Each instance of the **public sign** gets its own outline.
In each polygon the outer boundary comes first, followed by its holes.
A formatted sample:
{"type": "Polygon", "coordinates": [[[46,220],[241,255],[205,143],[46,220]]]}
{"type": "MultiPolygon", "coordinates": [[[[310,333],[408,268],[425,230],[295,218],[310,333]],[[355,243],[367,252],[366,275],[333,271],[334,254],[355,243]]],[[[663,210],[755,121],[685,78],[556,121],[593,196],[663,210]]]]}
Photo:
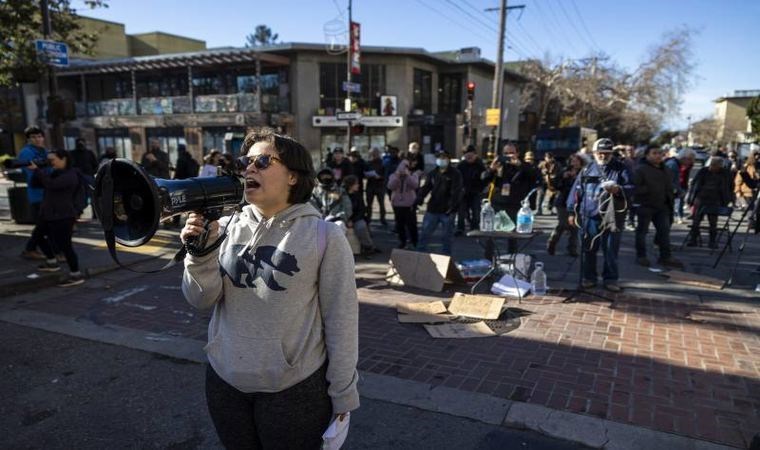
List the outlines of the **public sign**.
{"type": "Polygon", "coordinates": [[[360,24],[356,22],[350,22],[350,31],[351,69],[351,73],[357,75],[361,74],[360,59],[361,59],[360,44],[360,24]]]}
{"type": "Polygon", "coordinates": [[[498,126],[499,124],[499,114],[500,110],[497,108],[488,108],[486,111],[486,125],[489,126],[498,126]]]}
{"type": "Polygon", "coordinates": [[[337,120],[348,121],[353,121],[358,120],[362,117],[360,113],[356,112],[337,112],[336,115],[337,120]]]}
{"type": "Polygon", "coordinates": [[[360,93],[361,91],[361,85],[358,83],[349,82],[347,81],[343,81],[342,83],[342,87],[343,91],[354,93],[360,93]]]}
{"type": "Polygon", "coordinates": [[[40,59],[46,63],[55,66],[66,67],[69,65],[68,56],[68,46],[62,42],[43,40],[35,40],[37,54],[40,59]]]}

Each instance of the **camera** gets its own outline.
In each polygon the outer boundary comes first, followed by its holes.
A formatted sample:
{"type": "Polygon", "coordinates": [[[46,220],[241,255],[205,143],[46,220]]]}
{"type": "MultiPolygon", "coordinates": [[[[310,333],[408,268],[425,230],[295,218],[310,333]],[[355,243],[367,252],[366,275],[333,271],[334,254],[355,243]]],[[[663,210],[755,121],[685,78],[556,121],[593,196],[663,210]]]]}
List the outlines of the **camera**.
{"type": "Polygon", "coordinates": [[[10,159],[6,160],[3,164],[5,169],[15,169],[24,168],[28,167],[33,162],[37,167],[42,168],[46,168],[49,164],[48,158],[42,158],[35,158],[28,162],[23,160],[17,159],[10,159]]]}

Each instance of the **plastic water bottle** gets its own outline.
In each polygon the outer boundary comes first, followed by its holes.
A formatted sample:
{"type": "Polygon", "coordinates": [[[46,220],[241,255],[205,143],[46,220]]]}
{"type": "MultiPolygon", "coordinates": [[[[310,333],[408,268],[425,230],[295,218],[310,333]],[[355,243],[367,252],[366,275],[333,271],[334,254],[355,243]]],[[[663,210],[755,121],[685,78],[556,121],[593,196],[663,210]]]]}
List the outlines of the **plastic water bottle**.
{"type": "Polygon", "coordinates": [[[534,219],[533,212],[527,202],[523,202],[517,216],[517,224],[516,229],[517,233],[531,233],[533,228],[534,219]]]}
{"type": "Polygon", "coordinates": [[[479,225],[480,231],[494,231],[494,220],[495,212],[490,203],[486,198],[482,202],[480,217],[480,223],[479,225]]]}
{"type": "Polygon", "coordinates": [[[542,296],[546,294],[547,288],[547,278],[545,273],[543,269],[543,262],[536,262],[534,270],[531,277],[532,293],[535,295],[542,296]]]}

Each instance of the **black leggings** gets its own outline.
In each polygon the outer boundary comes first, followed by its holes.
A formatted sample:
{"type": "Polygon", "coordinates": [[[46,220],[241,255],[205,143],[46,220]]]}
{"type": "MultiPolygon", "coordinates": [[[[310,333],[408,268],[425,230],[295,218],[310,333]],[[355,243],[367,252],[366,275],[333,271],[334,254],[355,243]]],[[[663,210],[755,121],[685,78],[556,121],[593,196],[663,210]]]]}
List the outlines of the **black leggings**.
{"type": "Polygon", "coordinates": [[[64,219],[51,221],[40,221],[38,225],[41,234],[48,237],[48,239],[41,238],[38,242],[40,248],[48,259],[55,259],[55,254],[54,249],[63,253],[71,272],[79,272],[78,255],[73,251],[72,241],[73,227],[76,220],[75,218],[64,219]]]}
{"type": "Polygon", "coordinates": [[[316,449],[320,449],[322,441],[321,436],[327,428],[333,416],[331,400],[327,393],[326,363],[321,368],[299,383],[278,393],[243,393],[221,379],[212,367],[208,365],[206,375],[206,396],[208,408],[218,436],[226,449],[316,449]]]}

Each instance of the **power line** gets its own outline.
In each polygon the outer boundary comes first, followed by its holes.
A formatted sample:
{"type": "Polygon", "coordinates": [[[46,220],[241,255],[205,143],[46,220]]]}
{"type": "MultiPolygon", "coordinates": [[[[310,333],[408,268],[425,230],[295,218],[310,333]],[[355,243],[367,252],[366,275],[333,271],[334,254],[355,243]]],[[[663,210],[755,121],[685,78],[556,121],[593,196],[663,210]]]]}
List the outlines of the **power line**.
{"type": "Polygon", "coordinates": [[[444,0],[448,3],[467,15],[474,20],[478,21],[480,23],[490,29],[494,32],[498,32],[499,31],[486,22],[475,16],[469,12],[453,1],[451,0],[444,0]]]}
{"type": "Polygon", "coordinates": [[[593,45],[594,48],[601,50],[601,48],[595,40],[593,36],[586,25],[585,21],[578,8],[575,2],[575,0],[571,0],[571,4],[573,7],[579,19],[580,23],[582,27],[585,31],[593,45]]]}
{"type": "Polygon", "coordinates": [[[567,31],[567,27],[563,25],[563,21],[561,21],[552,4],[551,0],[546,0],[545,4],[548,9],[553,21],[557,24],[558,29],[561,29],[562,33],[566,38],[566,43],[572,48],[574,52],[577,52],[577,49],[575,45],[571,40],[572,36],[570,32],[567,31]]]}
{"type": "Polygon", "coordinates": [[[578,27],[577,23],[570,16],[567,12],[562,1],[558,1],[558,3],[562,12],[577,34],[580,37],[584,44],[591,48],[593,51],[593,46],[590,42],[583,34],[578,27]]]}
{"type": "Polygon", "coordinates": [[[471,28],[455,20],[443,13],[439,10],[427,4],[421,0],[415,0],[420,4],[446,19],[448,21],[455,25],[467,30],[472,33],[477,35],[483,39],[489,41],[494,38],[492,36],[488,37],[481,34],[479,30],[471,28]]]}
{"type": "MultiPolygon", "coordinates": [[[[576,49],[570,40],[565,37],[565,39],[558,39],[559,36],[549,31],[551,29],[547,27],[547,23],[549,20],[549,14],[546,13],[540,5],[540,1],[538,0],[534,1],[534,3],[540,14],[546,17],[547,21],[542,21],[543,26],[547,29],[547,32],[550,32],[557,42],[561,42],[563,41],[569,46],[573,53],[577,53],[576,49]]],[[[553,14],[553,9],[552,12],[552,17],[558,30],[562,28],[561,25],[557,21],[553,14]]],[[[546,6],[551,6],[548,2],[546,6]]],[[[565,34],[564,31],[563,29],[563,34],[565,34]]]]}

